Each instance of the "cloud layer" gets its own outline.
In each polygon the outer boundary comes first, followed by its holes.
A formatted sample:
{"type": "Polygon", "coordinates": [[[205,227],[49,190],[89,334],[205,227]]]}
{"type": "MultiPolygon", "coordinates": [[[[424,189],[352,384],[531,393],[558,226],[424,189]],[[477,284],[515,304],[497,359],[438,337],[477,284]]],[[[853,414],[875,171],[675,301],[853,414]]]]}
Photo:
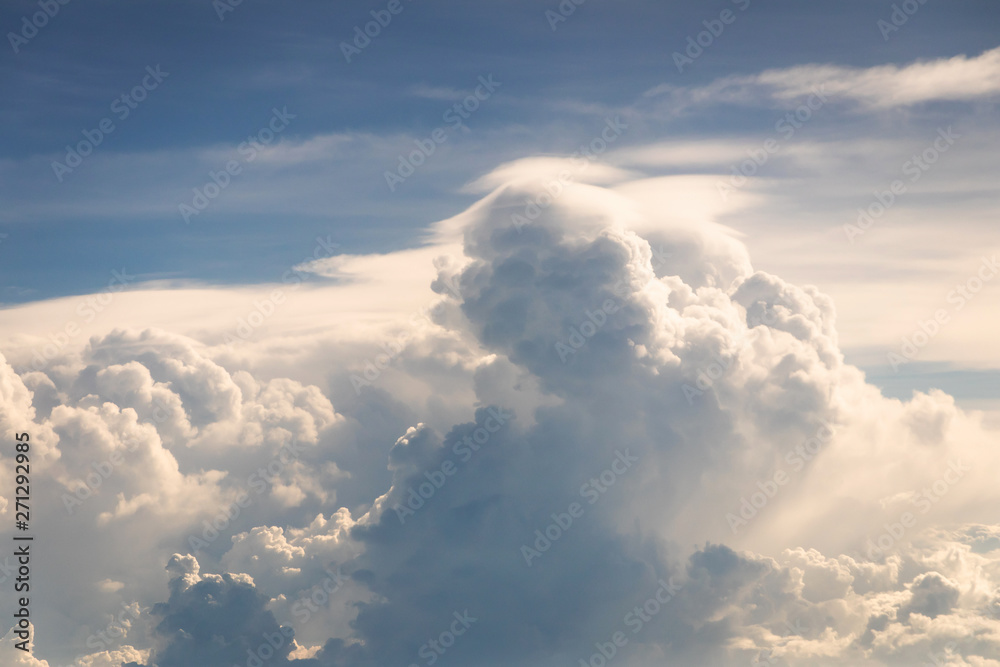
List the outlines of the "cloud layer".
{"type": "MultiPolygon", "coordinates": [[[[37,619],[39,638],[62,634],[91,665],[284,664],[312,667],[400,664],[601,664],[689,664],[914,665],[938,657],[946,665],[1000,665],[1000,624],[996,621],[999,533],[989,509],[996,500],[994,434],[940,391],[905,402],[884,398],[839,351],[834,302],[818,291],[753,269],[746,247],[725,227],[679,219],[647,195],[656,181],[615,188],[571,181],[553,190],[550,163],[509,165],[483,182],[498,186],[473,207],[432,229],[430,250],[400,257],[430,262],[431,292],[404,334],[395,327],[312,337],[296,368],[322,366],[320,389],[264,357],[155,330],[112,330],[32,371],[27,364],[0,363],[0,431],[31,433],[37,486],[55,491],[37,500],[41,537],[72,541],[75,550],[41,556],[52,576],[37,598],[37,619]]],[[[392,264],[391,256],[340,259],[308,268],[351,273],[360,288],[392,264]]]]}

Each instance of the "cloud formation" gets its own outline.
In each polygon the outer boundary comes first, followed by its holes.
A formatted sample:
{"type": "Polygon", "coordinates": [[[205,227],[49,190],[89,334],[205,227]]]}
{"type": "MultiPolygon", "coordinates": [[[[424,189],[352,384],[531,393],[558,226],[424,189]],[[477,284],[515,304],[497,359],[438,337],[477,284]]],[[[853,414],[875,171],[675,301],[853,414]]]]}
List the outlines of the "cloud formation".
{"type": "Polygon", "coordinates": [[[863,110],[882,110],[938,101],[970,101],[994,97],[1000,93],[1000,48],[995,48],[972,57],[964,55],[911,63],[903,66],[889,65],[861,68],[821,64],[800,65],[787,68],[768,70],[755,75],[725,77],[702,87],[685,89],[666,84],[654,88],[647,92],[647,96],[670,94],[686,104],[727,103],[733,104],[786,103],[806,97],[819,90],[833,98],[853,101],[863,110]]]}
{"type": "MultiPolygon", "coordinates": [[[[61,628],[82,648],[102,627],[95,622],[81,634],[73,622],[137,603],[140,617],[89,660],[150,666],[264,664],[318,667],[400,664],[602,664],[694,664],[913,665],[942,654],[955,665],[991,665],[1000,657],[1000,624],[996,621],[999,545],[989,507],[995,502],[993,433],[941,391],[903,402],[884,398],[840,353],[834,302],[817,290],[753,269],[746,246],[726,227],[676,217],[657,196],[657,180],[613,185],[566,183],[556,196],[539,177],[558,164],[505,165],[500,184],[473,207],[431,229],[429,249],[404,258],[429,260],[428,320],[403,341],[379,378],[353,392],[347,379],[384,350],[377,334],[352,343],[318,335],[307,364],[324,363],[327,387],[306,384],[258,360],[163,331],[111,331],[40,372],[0,364],[0,426],[5,436],[29,430],[38,451],[38,482],[65,496],[39,508],[46,528],[78,542],[81,570],[58,581],[68,620],[46,617],[38,635],[61,628]],[[512,215],[547,192],[550,200],[527,225],[512,215]]],[[[393,261],[391,256],[347,258],[311,268],[351,272],[359,290],[393,261]]]]}

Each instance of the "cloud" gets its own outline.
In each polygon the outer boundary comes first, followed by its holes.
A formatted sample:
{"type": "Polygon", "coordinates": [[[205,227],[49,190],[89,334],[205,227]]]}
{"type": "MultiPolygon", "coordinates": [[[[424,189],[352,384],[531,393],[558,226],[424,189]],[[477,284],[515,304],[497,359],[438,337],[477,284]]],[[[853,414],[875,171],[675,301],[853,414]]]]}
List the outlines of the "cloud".
{"type": "Polygon", "coordinates": [[[166,645],[154,654],[157,667],[179,667],[193,664],[220,665],[266,663],[276,665],[288,665],[287,655],[293,650],[294,632],[291,628],[280,626],[265,608],[268,599],[256,592],[252,579],[244,575],[200,575],[197,560],[177,554],[171,560],[167,568],[174,576],[170,581],[171,599],[152,608],[152,615],[159,620],[154,635],[166,645]]]}
{"type": "MultiPolygon", "coordinates": [[[[4,663],[17,667],[50,667],[48,662],[34,658],[32,654],[34,650],[34,642],[29,642],[27,646],[29,650],[26,652],[14,647],[15,643],[21,641],[20,638],[15,636],[14,630],[9,630],[2,639],[2,644],[0,644],[0,654],[4,659],[4,663]]],[[[34,627],[32,624],[29,631],[34,632],[34,627]]]]}
{"type": "Polygon", "coordinates": [[[665,83],[646,92],[647,98],[667,94],[683,105],[726,103],[731,104],[767,104],[786,105],[820,91],[832,98],[852,100],[863,110],[883,110],[939,101],[970,101],[995,97],[1000,91],[1000,47],[972,57],[962,55],[934,60],[914,62],[903,66],[889,65],[861,68],[819,64],[802,65],[781,69],[768,70],[755,75],[725,77],[700,88],[680,88],[665,83]]]}
{"type": "MultiPolygon", "coordinates": [[[[811,665],[911,665],[947,651],[970,664],[1000,657],[995,506],[995,435],[941,391],[904,402],[885,398],[842,358],[834,302],[813,285],[798,286],[754,267],[738,233],[691,210],[672,210],[663,189],[705,186],[697,181],[660,179],[611,185],[569,182],[526,224],[516,224],[511,214],[548,191],[534,164],[505,165],[503,183],[470,208],[428,230],[426,248],[395,254],[344,258],[311,270],[350,270],[352,280],[320,294],[350,301],[400,283],[382,272],[423,263],[425,318],[382,360],[383,337],[398,334],[399,322],[312,332],[309,348],[286,352],[304,339],[277,337],[239,354],[163,330],[122,329],[103,333],[38,373],[0,363],[1,425],[36,432],[42,459],[35,482],[85,496],[69,516],[59,500],[41,506],[49,537],[74,540],[76,570],[53,581],[66,600],[40,627],[75,631],[74,623],[131,603],[144,610],[119,641],[100,650],[135,664],[229,666],[252,660],[307,667],[427,664],[433,657],[467,665],[578,663],[613,646],[620,665],[742,664],[771,659],[811,665]],[[354,392],[349,377],[378,362],[376,377],[354,392]]],[[[43,597],[38,609],[58,607],[43,597]]]]}
{"type": "MultiPolygon", "coordinates": [[[[911,548],[891,533],[869,560],[848,556],[881,521],[899,516],[900,505],[883,505],[885,487],[933,482],[947,456],[983,456],[988,449],[983,432],[964,445],[958,433],[975,426],[939,400],[916,401],[903,412],[865,385],[838,352],[833,303],[812,287],[800,288],[749,268],[731,244],[732,280],[692,287],[668,268],[654,271],[651,244],[630,230],[639,212],[614,196],[581,185],[573,187],[533,225],[519,230],[509,223],[509,205],[533,193],[507,186],[466,218],[464,267],[449,279],[459,286],[461,325],[485,350],[527,370],[560,404],[535,411],[533,426],[523,427],[517,418],[482,445],[476,465],[454,474],[404,522],[395,508],[454,459],[485,414],[442,434],[418,425],[393,450],[393,487],[360,522],[355,535],[366,547],[357,564],[380,601],[362,606],[354,626],[362,642],[339,657],[357,665],[409,660],[452,608],[474,607],[487,620],[456,650],[460,660],[539,662],[577,655],[616,626],[613,612],[654,589],[657,578],[676,575],[684,587],[675,614],[663,615],[658,633],[635,649],[674,665],[694,660],[733,665],[767,652],[795,659],[853,664],[881,652],[886,664],[910,664],[914,653],[879,633],[911,634],[927,652],[945,643],[911,622],[918,609],[952,611],[955,600],[937,589],[905,607],[907,586],[920,593],[935,576],[903,578],[889,550],[911,548]],[[673,543],[707,535],[692,526],[727,514],[717,501],[738,478],[745,489],[778,466],[790,465],[805,476],[773,510],[769,543],[794,549],[789,555],[746,556],[720,545],[691,553],[687,567],[677,567],[673,543]],[[557,539],[540,532],[553,524],[567,525],[568,506],[624,445],[643,463],[640,469],[594,496],[601,502],[557,539]],[[792,546],[844,509],[846,497],[876,516],[825,540],[833,558],[792,546]],[[785,458],[828,421],[838,431],[823,458],[785,458]],[[897,433],[911,433],[923,450],[904,473],[889,481],[885,473],[898,465],[897,433]],[[875,610],[887,608],[887,623],[866,648],[860,641],[875,610]],[[869,470],[865,484],[842,485],[841,478],[863,454],[869,470]],[[544,555],[527,570],[515,547],[528,543],[544,555]],[[805,618],[802,636],[784,636],[797,613],[805,618]],[[558,355],[560,342],[575,347],[569,358],[558,355]],[[697,403],[685,400],[685,384],[697,391],[697,403]],[[819,475],[830,481],[821,491],[811,485],[819,475]],[[881,420],[884,434],[864,437],[881,420]],[[806,557],[810,575],[795,566],[806,557]]],[[[933,492],[940,511],[957,517],[977,482],[964,480],[964,490],[933,492]]],[[[668,235],[664,250],[717,267],[724,262],[672,246],[668,235]]]]}
{"type": "Polygon", "coordinates": [[[554,156],[525,158],[507,163],[474,180],[463,189],[468,192],[479,193],[490,192],[502,186],[541,182],[547,179],[605,185],[626,180],[634,174],[616,167],[598,162],[588,162],[584,156],[569,160],[554,156]]]}
{"type": "MultiPolygon", "coordinates": [[[[117,331],[93,340],[79,354],[67,352],[65,365],[25,374],[23,382],[5,361],[0,366],[11,399],[3,401],[4,438],[13,442],[14,433],[30,433],[32,483],[53,491],[36,498],[32,510],[47,520],[35,524],[39,540],[72,540],[74,564],[58,568],[50,578],[59,600],[41,591],[34,596],[42,635],[54,629],[76,638],[79,653],[91,654],[95,646],[125,652],[124,636],[142,638],[145,624],[118,619],[103,627],[95,619],[118,614],[141,598],[145,609],[154,601],[144,596],[157,588],[144,563],[150,553],[193,548],[192,538],[205,539],[207,550],[223,546],[215,540],[220,529],[227,537],[255,512],[257,523],[287,512],[290,505],[335,503],[330,481],[342,475],[334,463],[317,454],[331,432],[345,422],[319,390],[285,378],[255,379],[245,372],[229,372],[208,358],[203,347],[173,334],[146,332],[117,331]],[[49,618],[44,609],[61,609],[59,616],[49,618]]],[[[13,459],[3,460],[4,472],[13,476],[13,459]]]]}

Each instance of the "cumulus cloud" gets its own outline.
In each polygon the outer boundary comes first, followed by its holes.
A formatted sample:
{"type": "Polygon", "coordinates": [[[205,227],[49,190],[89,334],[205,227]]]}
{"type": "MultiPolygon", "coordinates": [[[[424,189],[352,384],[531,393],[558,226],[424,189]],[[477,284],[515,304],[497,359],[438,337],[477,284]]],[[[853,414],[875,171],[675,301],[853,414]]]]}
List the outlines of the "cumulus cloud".
{"type": "Polygon", "coordinates": [[[154,607],[151,613],[158,621],[154,634],[165,647],[155,652],[156,664],[160,667],[179,667],[194,664],[216,665],[249,664],[254,660],[277,665],[288,665],[287,657],[293,648],[294,632],[291,628],[280,626],[265,608],[268,600],[255,590],[252,579],[245,575],[200,575],[198,562],[189,556],[174,555],[167,566],[173,576],[170,583],[170,600],[154,607]]]}
{"type": "MultiPolygon", "coordinates": [[[[986,665],[1000,656],[998,530],[989,511],[997,496],[989,472],[998,464],[992,433],[940,391],[905,402],[884,398],[840,353],[834,302],[813,286],[798,286],[755,268],[737,234],[717,223],[675,214],[656,190],[663,182],[566,182],[555,197],[545,180],[556,164],[511,164],[479,182],[497,187],[469,209],[429,230],[429,247],[402,257],[427,262],[427,320],[379,359],[380,330],[351,348],[320,336],[308,365],[327,364],[327,387],[307,384],[256,360],[162,331],[113,330],[41,375],[0,363],[0,426],[37,433],[44,461],[37,474],[74,498],[72,519],[51,520],[49,529],[79,540],[84,571],[65,581],[70,619],[129,602],[143,610],[118,643],[89,659],[148,666],[266,664],[319,667],[452,662],[467,665],[600,663],[612,651],[618,664],[695,664],[912,665],[943,654],[954,664],[986,665]],[[550,197],[527,222],[513,215],[546,192],[550,197]],[[359,386],[347,381],[369,363],[378,370],[359,386]]],[[[366,290],[392,260],[392,255],[345,258],[308,267],[350,277],[348,289],[366,290]]],[[[61,501],[43,512],[67,515],[61,501]]]]}
{"type": "MultiPolygon", "coordinates": [[[[329,434],[344,422],[319,390],[285,378],[255,379],[244,372],[228,371],[210,360],[194,341],[163,333],[118,331],[93,341],[77,358],[45,374],[45,383],[29,372],[22,381],[5,361],[0,367],[12,398],[3,402],[4,438],[12,442],[15,433],[30,433],[32,484],[53,491],[36,497],[31,510],[47,519],[36,523],[39,539],[70,540],[77,546],[65,555],[86,565],[80,568],[56,559],[50,583],[32,598],[38,609],[60,609],[63,613],[39,626],[42,635],[50,631],[73,637],[89,655],[96,646],[122,651],[125,636],[147,631],[144,622],[135,627],[133,614],[103,626],[99,620],[104,614],[143,599],[142,607],[148,609],[158,586],[149,575],[154,562],[146,562],[151,552],[162,563],[168,550],[199,548],[216,553],[251,515],[256,522],[287,513],[290,506],[335,504],[331,480],[342,476],[335,463],[323,456],[329,434]],[[45,405],[57,396],[57,405],[45,405]]],[[[5,458],[3,468],[13,478],[12,459],[5,458]]],[[[10,562],[3,562],[5,576],[9,576],[10,562]]]]}

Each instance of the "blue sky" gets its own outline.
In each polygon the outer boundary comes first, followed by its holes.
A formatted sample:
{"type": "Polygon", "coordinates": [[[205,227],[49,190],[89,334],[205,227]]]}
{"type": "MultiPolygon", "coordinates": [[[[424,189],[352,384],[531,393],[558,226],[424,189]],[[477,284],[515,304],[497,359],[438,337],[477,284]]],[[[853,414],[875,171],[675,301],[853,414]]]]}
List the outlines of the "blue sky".
{"type": "MultiPolygon", "coordinates": [[[[953,665],[988,666],[1000,659],[1000,527],[997,523],[1000,409],[1000,246],[996,157],[1000,144],[1000,10],[988,1],[516,0],[230,1],[14,0],[0,6],[0,81],[0,442],[30,433],[37,551],[30,655],[15,648],[13,630],[0,626],[0,664],[21,667],[319,667],[603,665],[615,645],[615,667],[768,665],[909,667],[949,655],[953,665]],[[377,34],[345,58],[344,45],[382,20],[377,34]],[[651,617],[622,644],[614,632],[634,630],[636,604],[651,617]],[[447,652],[429,648],[452,631],[447,652]]],[[[0,447],[0,542],[13,530],[12,454],[0,447]]],[[[0,617],[12,619],[14,600],[2,594],[0,617]]]]}
{"type": "MultiPolygon", "coordinates": [[[[588,137],[607,110],[633,107],[655,85],[697,86],[725,76],[813,62],[861,67],[982,52],[994,46],[1000,17],[988,2],[928,3],[886,42],[875,23],[891,14],[891,3],[843,2],[834,5],[755,1],[743,12],[733,3],[586,2],[553,31],[544,11],[558,10],[558,3],[495,1],[471,3],[404,1],[403,10],[367,48],[347,64],[338,45],[385,3],[281,3],[246,0],[220,20],[209,2],[69,3],[16,54],[8,47],[0,63],[6,93],[1,101],[4,172],[0,229],[7,234],[0,273],[6,303],[87,292],[103,282],[109,266],[125,265],[143,278],[235,283],[264,281],[302,253],[301,239],[332,233],[347,252],[385,251],[413,244],[424,226],[473,199],[456,191],[471,175],[526,152],[567,153],[588,137]],[[460,99],[488,72],[502,82],[501,91],[470,118],[471,135],[452,138],[452,152],[434,162],[435,177],[420,174],[388,198],[384,185],[385,162],[372,156],[333,170],[323,190],[310,196],[325,212],[267,205],[278,196],[264,191],[261,213],[210,211],[188,227],[163,208],[205,180],[206,171],[185,164],[181,153],[211,147],[233,147],[267,120],[272,107],[286,107],[297,116],[281,140],[302,140],[325,133],[363,134],[388,139],[387,156],[440,125],[451,95],[460,99]],[[110,102],[141,81],[146,65],[160,65],[170,76],[106,138],[95,154],[60,184],[49,164],[109,114],[110,102]],[[739,18],[682,74],[676,70],[671,55],[728,6],[739,18]],[[96,161],[137,163],[111,183],[96,161]],[[31,270],[42,255],[54,261],[45,272],[31,270]]],[[[635,145],[665,139],[756,132],[770,124],[771,111],[720,108],[673,118],[650,116],[625,139],[635,145]]],[[[0,24],[11,28],[38,8],[31,2],[9,2],[0,11],[0,24]]],[[[849,119],[825,119],[824,132],[837,132],[849,119]]]]}

